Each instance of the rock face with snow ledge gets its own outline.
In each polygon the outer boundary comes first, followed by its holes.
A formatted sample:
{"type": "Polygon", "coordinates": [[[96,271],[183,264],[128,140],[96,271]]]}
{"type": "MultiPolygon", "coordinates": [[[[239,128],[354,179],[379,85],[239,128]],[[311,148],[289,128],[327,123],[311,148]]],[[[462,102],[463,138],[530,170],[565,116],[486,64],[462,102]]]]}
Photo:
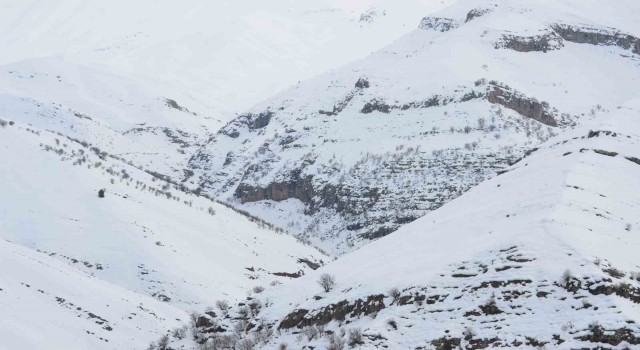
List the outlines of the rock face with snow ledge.
{"type": "MultiPolygon", "coordinates": [[[[549,137],[592,117],[596,111],[614,107],[635,96],[639,56],[634,52],[640,27],[629,16],[607,16],[590,6],[569,1],[543,2],[520,0],[487,2],[481,6],[472,1],[460,1],[451,7],[424,19],[417,29],[369,57],[295,86],[231,121],[190,159],[189,164],[203,190],[278,225],[334,254],[341,254],[387,234],[446,203],[522,156],[524,152],[549,137]],[[252,124],[261,116],[269,115],[268,123],[252,124]]],[[[638,5],[623,2],[610,5],[607,13],[627,13],[638,5]]]]}
{"type": "Polygon", "coordinates": [[[240,305],[230,309],[228,317],[212,319],[222,332],[209,332],[202,327],[197,341],[210,345],[224,341],[251,342],[255,349],[271,349],[285,343],[290,348],[327,348],[335,343],[351,344],[360,348],[417,349],[547,348],[562,349],[630,349],[640,345],[640,267],[636,258],[640,243],[638,212],[640,193],[640,165],[636,161],[640,155],[640,101],[636,100],[576,129],[550,139],[500,175],[481,184],[437,210],[385,237],[343,257],[309,275],[282,286],[269,289],[247,302],[260,305],[254,313],[245,313],[240,305]],[[331,274],[336,282],[331,291],[325,293],[316,282],[322,274],[331,274]]]}

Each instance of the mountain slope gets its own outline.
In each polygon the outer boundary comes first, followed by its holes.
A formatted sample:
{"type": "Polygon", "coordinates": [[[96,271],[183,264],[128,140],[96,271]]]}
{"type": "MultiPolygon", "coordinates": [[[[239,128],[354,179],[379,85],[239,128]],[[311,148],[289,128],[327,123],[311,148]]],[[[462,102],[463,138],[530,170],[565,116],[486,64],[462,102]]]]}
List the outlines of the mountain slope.
{"type": "Polygon", "coordinates": [[[281,226],[334,254],[341,254],[387,234],[446,203],[522,156],[529,149],[553,135],[593,117],[597,111],[613,108],[636,95],[637,72],[640,61],[640,28],[627,16],[600,16],[601,11],[609,14],[626,12],[638,5],[627,1],[615,4],[523,1],[463,1],[422,20],[418,28],[387,47],[362,60],[297,85],[241,115],[226,125],[193,156],[189,163],[204,190],[281,226]]]}
{"type": "Polygon", "coordinates": [[[0,301],[3,313],[17,316],[1,320],[0,333],[8,340],[1,346],[27,348],[70,348],[129,349],[140,348],[188,319],[187,312],[209,306],[217,299],[234,300],[256,286],[278,283],[307,273],[323,263],[324,255],[267,225],[192,193],[132,166],[112,155],[58,134],[2,118],[0,122],[0,150],[2,154],[0,194],[0,240],[3,271],[0,281],[0,301]],[[97,197],[100,188],[106,189],[105,198],[97,197]]]}
{"type": "Polygon", "coordinates": [[[136,164],[168,176],[183,177],[188,157],[216,130],[221,126],[221,121],[208,113],[208,109],[201,110],[199,106],[185,105],[174,97],[145,87],[139,81],[57,58],[28,60],[0,66],[0,114],[12,118],[12,120],[30,124],[38,128],[55,131],[76,139],[92,143],[96,147],[117,155],[136,164]]]}
{"type": "Polygon", "coordinates": [[[152,340],[159,338],[167,329],[177,327],[188,320],[187,314],[183,311],[150,298],[113,285],[92,277],[52,257],[4,240],[0,238],[0,306],[5,316],[0,321],[0,335],[3,339],[0,349],[82,348],[105,349],[142,349],[152,340]]]}
{"type": "Polygon", "coordinates": [[[291,348],[308,347],[329,348],[341,343],[365,349],[452,349],[460,346],[465,349],[499,348],[528,349],[544,347],[558,349],[628,349],[640,344],[640,268],[636,256],[640,243],[638,214],[640,189],[637,179],[640,174],[640,122],[640,99],[604,114],[595,121],[547,141],[503,174],[480,184],[460,197],[389,235],[345,256],[305,277],[266,291],[259,299],[271,301],[256,314],[245,317],[238,306],[233,310],[230,318],[216,318],[211,322],[227,329],[242,330],[235,333],[207,333],[207,328],[201,328],[200,336],[212,345],[230,335],[239,342],[251,342],[257,348],[272,349],[285,342],[291,348]],[[329,292],[324,292],[316,282],[322,274],[334,275],[336,284],[329,292]]]}

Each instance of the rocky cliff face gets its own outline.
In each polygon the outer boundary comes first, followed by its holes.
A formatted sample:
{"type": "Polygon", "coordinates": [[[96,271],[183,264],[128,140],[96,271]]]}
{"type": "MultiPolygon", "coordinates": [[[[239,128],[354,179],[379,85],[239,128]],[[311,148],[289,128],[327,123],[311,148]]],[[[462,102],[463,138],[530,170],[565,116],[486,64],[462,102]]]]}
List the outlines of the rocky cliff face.
{"type": "Polygon", "coordinates": [[[613,28],[600,28],[587,26],[564,24],[552,24],[553,30],[559,34],[564,40],[576,43],[582,44],[599,45],[616,46],[626,50],[630,50],[637,54],[640,54],[640,40],[638,37],[625,33],[613,28]]]}
{"type": "Polygon", "coordinates": [[[564,46],[560,37],[554,33],[549,33],[535,36],[520,36],[508,34],[503,34],[499,42],[495,44],[495,48],[502,48],[514,50],[520,52],[530,52],[534,51],[545,52],[560,49],[564,46]]]}
{"type": "Polygon", "coordinates": [[[499,104],[518,113],[519,114],[537,121],[544,124],[555,127],[559,125],[555,119],[552,110],[547,102],[541,102],[534,98],[529,98],[518,92],[502,86],[494,85],[489,88],[487,95],[487,100],[491,103],[499,104]]]}
{"type": "Polygon", "coordinates": [[[456,22],[452,19],[448,18],[432,17],[426,17],[420,22],[419,28],[425,30],[432,30],[441,32],[445,32],[455,28],[457,26],[456,22]]]}

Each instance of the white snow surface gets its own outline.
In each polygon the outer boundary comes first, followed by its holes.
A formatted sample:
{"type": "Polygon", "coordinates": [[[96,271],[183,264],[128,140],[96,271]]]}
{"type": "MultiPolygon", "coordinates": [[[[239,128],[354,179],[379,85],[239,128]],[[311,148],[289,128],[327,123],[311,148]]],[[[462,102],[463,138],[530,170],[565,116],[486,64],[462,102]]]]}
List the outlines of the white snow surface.
{"type": "Polygon", "coordinates": [[[410,0],[399,2],[388,0],[317,0],[311,1],[273,0],[208,1],[192,0],[178,2],[169,0],[114,1],[54,0],[19,1],[3,0],[0,4],[0,63],[9,63],[29,58],[54,56],[83,64],[105,68],[139,80],[144,84],[160,87],[178,101],[198,102],[215,112],[230,116],[295,83],[367,55],[412,29],[422,16],[448,5],[453,0],[410,0]]]}
{"type": "Polygon", "coordinates": [[[121,161],[108,156],[99,157],[91,150],[63,136],[16,122],[7,124],[0,128],[1,173],[0,194],[0,240],[1,246],[0,303],[4,317],[0,321],[1,349],[64,348],[130,349],[141,348],[167,331],[188,321],[187,312],[204,309],[216,300],[234,300],[256,286],[287,279],[272,274],[278,272],[297,273],[311,270],[306,264],[298,262],[300,258],[319,263],[327,257],[313,248],[303,245],[291,237],[264,227],[221,205],[191,194],[178,191],[175,187],[121,161]],[[99,188],[106,188],[106,198],[97,198],[99,188]],[[105,320],[98,324],[101,319],[89,316],[89,311],[105,320]]]}
{"type": "Polygon", "coordinates": [[[168,1],[0,0],[0,349],[141,349],[169,334],[172,349],[209,349],[226,336],[240,349],[329,348],[329,330],[346,340],[358,328],[365,335],[354,347],[362,349],[444,349],[437,341],[452,341],[469,350],[480,344],[521,349],[626,349],[640,346],[640,107],[640,2],[629,0],[466,0],[168,1]],[[298,170],[319,189],[327,188],[328,205],[313,206],[295,198],[241,202],[235,195],[238,183],[258,188],[285,182],[298,170]],[[503,105],[477,97],[496,87],[545,104],[559,126],[545,125],[503,105]],[[636,47],[615,43],[592,45],[558,38],[557,24],[636,41],[636,47]],[[305,240],[293,238],[280,229],[191,191],[198,187],[305,240]],[[525,45],[549,37],[549,48],[522,52],[506,47],[514,36],[525,45]],[[179,340],[171,331],[193,323],[193,316],[212,323],[179,340]],[[316,282],[323,273],[335,276],[336,287],[325,293],[316,282]],[[366,105],[377,101],[392,109],[362,112],[366,105]],[[265,125],[251,124],[265,110],[273,113],[265,125]],[[228,313],[212,307],[218,299],[230,301],[228,313]],[[484,311],[493,300],[499,312],[484,311]],[[420,105],[435,96],[436,106],[420,105]],[[366,237],[371,222],[377,234],[366,237]],[[354,86],[363,77],[369,86],[354,86]]]}

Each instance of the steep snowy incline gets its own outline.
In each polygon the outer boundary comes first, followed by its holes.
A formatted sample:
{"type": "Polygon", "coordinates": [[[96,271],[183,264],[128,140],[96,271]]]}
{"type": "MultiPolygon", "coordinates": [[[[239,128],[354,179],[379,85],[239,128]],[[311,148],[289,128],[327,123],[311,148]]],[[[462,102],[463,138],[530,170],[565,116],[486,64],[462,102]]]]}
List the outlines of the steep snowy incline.
{"type": "Polygon", "coordinates": [[[246,108],[297,82],[367,55],[409,31],[420,16],[443,7],[453,0],[413,0],[400,2],[388,0],[340,1],[332,0],[297,1],[285,0],[249,0],[218,2],[194,0],[183,1],[157,0],[90,2],[79,0],[36,0],[21,2],[1,0],[0,9],[0,63],[8,63],[29,58],[57,56],[82,64],[102,67],[161,88],[178,101],[200,102],[218,112],[233,113],[246,108]]]}
{"type": "Polygon", "coordinates": [[[637,95],[640,63],[640,27],[630,16],[621,15],[618,20],[612,14],[639,11],[638,2],[622,1],[613,3],[569,1],[462,1],[421,21],[419,28],[363,60],[299,84],[228,122],[189,162],[203,190],[277,224],[333,254],[343,254],[387,234],[450,201],[483,180],[491,177],[545,139],[593,118],[600,111],[613,109],[637,95]]]}
{"type": "Polygon", "coordinates": [[[322,263],[323,254],[259,222],[253,222],[226,207],[190,193],[181,192],[181,186],[171,184],[129,165],[113,156],[59,135],[16,122],[3,120],[0,130],[0,150],[2,157],[0,164],[0,238],[40,252],[114,285],[167,302],[188,311],[209,306],[215,298],[233,299],[254,287],[304,274],[322,263]],[[105,198],[97,197],[100,188],[107,189],[105,198]]]}
{"type": "Polygon", "coordinates": [[[482,183],[458,198],[393,233],[341,258],[309,275],[284,285],[269,289],[249,303],[270,302],[247,317],[240,306],[233,307],[230,318],[215,318],[210,322],[230,331],[226,333],[207,333],[207,327],[200,328],[201,339],[212,346],[230,337],[239,344],[252,343],[256,349],[273,349],[284,343],[291,348],[309,347],[328,348],[340,344],[366,349],[481,349],[486,348],[533,349],[630,349],[640,345],[640,264],[636,256],[640,248],[640,182],[640,99],[598,116],[595,121],[547,141],[501,175],[482,183]],[[317,282],[322,274],[334,276],[335,284],[327,293],[317,282]],[[234,334],[231,329],[244,330],[234,334]]]}
{"type": "Polygon", "coordinates": [[[143,349],[152,341],[162,336],[169,329],[180,326],[189,320],[187,313],[146,296],[140,295],[100,280],[59,261],[55,258],[9,242],[0,238],[0,306],[2,313],[0,320],[0,350],[25,349],[143,349]]]}

